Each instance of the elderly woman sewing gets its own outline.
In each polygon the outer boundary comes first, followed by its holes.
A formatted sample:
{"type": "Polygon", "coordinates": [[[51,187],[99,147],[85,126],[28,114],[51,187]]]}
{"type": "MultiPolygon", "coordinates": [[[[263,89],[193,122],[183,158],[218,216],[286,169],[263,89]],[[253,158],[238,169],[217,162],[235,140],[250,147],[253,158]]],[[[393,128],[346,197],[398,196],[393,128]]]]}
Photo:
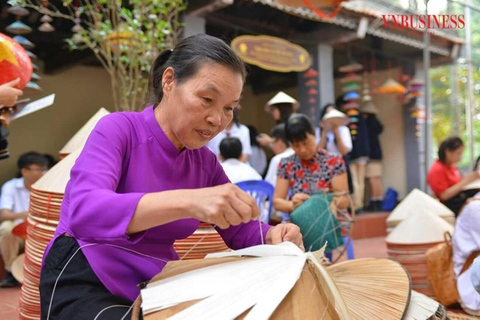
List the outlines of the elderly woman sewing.
{"type": "MultiPolygon", "coordinates": [[[[344,161],[340,155],[333,155],[322,149],[317,150],[315,132],[309,120],[305,115],[299,114],[295,114],[290,117],[286,124],[285,129],[286,137],[296,154],[282,159],[279,165],[278,174],[274,197],[275,210],[290,213],[303,203],[313,194],[328,191],[343,192],[348,193],[348,186],[346,170],[344,161]],[[287,195],[290,187],[293,195],[291,200],[287,200],[287,195]]],[[[336,208],[347,208],[349,201],[347,196],[333,198],[336,208]]]]}
{"type": "Polygon", "coordinates": [[[97,124],[71,172],[71,178],[67,186],[61,211],[61,218],[54,238],[47,247],[41,274],[41,311],[43,319],[121,319],[128,316],[129,307],[139,294],[137,284],[147,281],[160,272],[167,262],[179,258],[173,247],[174,240],[185,238],[194,232],[201,221],[213,224],[229,247],[235,249],[261,244],[263,238],[266,243],[277,243],[288,240],[302,246],[302,239],[297,227],[293,225],[281,225],[274,228],[254,220],[260,215],[254,199],[229,182],[214,154],[204,145],[228,125],[240,98],[245,78],[244,64],[223,41],[207,35],[196,35],[181,41],[175,49],[161,52],[152,68],[150,85],[155,102],[142,112],[119,112],[106,116],[97,124]]]}

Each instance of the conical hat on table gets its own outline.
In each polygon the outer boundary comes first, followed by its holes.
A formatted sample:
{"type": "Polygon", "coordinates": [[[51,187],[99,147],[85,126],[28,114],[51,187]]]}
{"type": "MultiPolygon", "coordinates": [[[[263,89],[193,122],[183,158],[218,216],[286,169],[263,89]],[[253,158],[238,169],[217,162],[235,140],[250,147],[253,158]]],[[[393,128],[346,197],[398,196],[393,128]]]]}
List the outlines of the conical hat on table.
{"type": "Polygon", "coordinates": [[[454,227],[441,218],[437,215],[428,210],[419,210],[410,213],[408,217],[399,224],[386,238],[386,243],[397,244],[404,244],[409,245],[418,244],[439,243],[444,241],[445,232],[453,233],[454,227]]]}
{"type": "Polygon", "coordinates": [[[32,184],[32,189],[43,192],[48,193],[60,194],[64,194],[67,183],[70,178],[70,172],[76,160],[80,154],[83,148],[80,148],[75,151],[59,162],[53,167],[41,178],[33,185],[32,184]]]}
{"type": "Polygon", "coordinates": [[[388,217],[386,221],[389,227],[394,227],[407,217],[411,212],[429,211],[443,218],[449,222],[453,220],[455,216],[453,212],[440,202],[434,199],[425,193],[418,189],[414,189],[408,194],[392,212],[388,217]]]}
{"type": "Polygon", "coordinates": [[[65,156],[71,153],[80,148],[81,149],[87,141],[88,137],[100,119],[109,114],[109,112],[104,108],[100,108],[87,122],[67,143],[60,151],[59,153],[61,156],[65,156]]]}

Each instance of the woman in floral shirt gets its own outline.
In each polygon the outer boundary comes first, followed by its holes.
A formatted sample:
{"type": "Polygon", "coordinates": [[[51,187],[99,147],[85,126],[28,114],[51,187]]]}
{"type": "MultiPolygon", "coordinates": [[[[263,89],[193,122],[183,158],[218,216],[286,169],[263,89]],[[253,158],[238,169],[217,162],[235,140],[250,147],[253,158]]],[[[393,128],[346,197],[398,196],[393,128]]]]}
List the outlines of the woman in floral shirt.
{"type": "MultiPolygon", "coordinates": [[[[274,206],[276,210],[290,213],[308,199],[312,194],[322,192],[344,192],[348,195],[348,184],[345,163],[341,156],[330,154],[326,151],[322,149],[317,151],[315,132],[308,118],[301,114],[291,115],[285,126],[287,139],[296,153],[294,155],[284,158],[280,162],[277,175],[278,177],[275,189],[274,200],[274,206]],[[293,196],[291,200],[286,200],[289,188],[293,196]]],[[[348,196],[334,198],[335,206],[341,209],[348,207],[348,196]]]]}

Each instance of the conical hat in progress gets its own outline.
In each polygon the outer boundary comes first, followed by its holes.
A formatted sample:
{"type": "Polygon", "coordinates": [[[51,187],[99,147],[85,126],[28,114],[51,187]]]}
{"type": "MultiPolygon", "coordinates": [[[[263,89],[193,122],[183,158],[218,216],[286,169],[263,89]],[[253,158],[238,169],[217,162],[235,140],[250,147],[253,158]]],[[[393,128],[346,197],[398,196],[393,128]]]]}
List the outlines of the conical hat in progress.
{"type": "Polygon", "coordinates": [[[400,84],[396,81],[390,78],[381,86],[377,89],[378,93],[381,94],[398,94],[405,93],[406,89],[403,85],[400,84]]]}
{"type": "Polygon", "coordinates": [[[402,319],[407,310],[410,300],[411,283],[408,275],[404,268],[397,262],[387,259],[356,259],[343,262],[327,267],[328,272],[334,281],[344,299],[352,319],[402,319]]]}
{"type": "Polygon", "coordinates": [[[60,194],[64,194],[67,183],[70,178],[70,172],[76,160],[80,154],[83,148],[79,148],[60,161],[53,167],[41,178],[31,187],[38,191],[50,193],[60,194]]]}
{"type": "Polygon", "coordinates": [[[270,111],[272,105],[283,103],[288,103],[293,105],[294,110],[298,109],[299,106],[299,102],[295,99],[282,91],[280,91],[272,98],[266,103],[265,108],[266,111],[270,111]]]}
{"type": "Polygon", "coordinates": [[[397,244],[405,244],[407,245],[420,244],[439,243],[444,241],[445,233],[446,231],[453,235],[454,227],[438,216],[430,211],[426,210],[421,211],[411,212],[408,217],[399,224],[386,238],[386,243],[397,244]]]}
{"type": "Polygon", "coordinates": [[[405,320],[430,319],[446,319],[446,315],[447,313],[445,307],[436,301],[416,291],[412,290],[411,293],[410,304],[406,316],[405,320]],[[439,317],[432,317],[436,315],[439,317]]]}
{"type": "Polygon", "coordinates": [[[83,147],[87,140],[91,132],[101,118],[110,113],[105,108],[100,108],[87,122],[67,143],[60,151],[60,155],[67,155],[76,150],[83,147]]]}
{"type": "Polygon", "coordinates": [[[414,189],[408,194],[392,212],[387,219],[387,225],[390,227],[394,227],[407,217],[411,212],[429,211],[445,219],[451,219],[455,216],[453,212],[439,201],[434,199],[425,193],[418,189],[414,189]]]}

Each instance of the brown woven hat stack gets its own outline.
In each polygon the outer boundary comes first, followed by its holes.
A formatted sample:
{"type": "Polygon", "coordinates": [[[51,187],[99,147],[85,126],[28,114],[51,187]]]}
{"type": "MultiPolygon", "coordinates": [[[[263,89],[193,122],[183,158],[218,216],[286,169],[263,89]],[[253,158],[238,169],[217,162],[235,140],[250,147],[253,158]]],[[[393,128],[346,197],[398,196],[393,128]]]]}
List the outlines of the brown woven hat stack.
{"type": "Polygon", "coordinates": [[[40,270],[45,249],[47,245],[54,235],[60,216],[60,209],[64,194],[66,185],[70,177],[70,171],[80,153],[81,150],[77,150],[61,161],[51,169],[40,179],[32,186],[29,209],[27,235],[25,246],[25,260],[23,270],[24,281],[21,289],[20,304],[20,319],[40,319],[40,305],[39,286],[40,270]]]}
{"type": "Polygon", "coordinates": [[[71,153],[78,149],[82,149],[86,142],[91,132],[94,128],[100,119],[109,114],[110,112],[103,108],[100,108],[87,122],[67,143],[59,152],[60,159],[62,159],[71,153]]]}
{"type": "Polygon", "coordinates": [[[390,231],[406,218],[411,213],[417,213],[423,211],[428,211],[437,215],[454,226],[455,220],[455,216],[453,212],[439,201],[418,189],[414,189],[394,209],[387,219],[387,224],[389,231],[390,231]]]}
{"type": "Polygon", "coordinates": [[[409,216],[394,228],[392,232],[386,237],[387,251],[390,258],[399,262],[406,268],[410,275],[412,280],[412,289],[431,297],[434,297],[434,293],[428,281],[428,270],[426,258],[426,251],[436,245],[445,241],[444,236],[445,232],[453,233],[453,226],[448,223],[437,215],[429,211],[418,211],[411,212],[409,216]]]}
{"type": "Polygon", "coordinates": [[[229,250],[225,243],[219,234],[210,224],[205,223],[201,223],[197,229],[192,235],[185,239],[175,241],[174,248],[179,256],[179,259],[183,260],[198,259],[203,259],[207,254],[212,253],[225,251],[229,250]]]}

